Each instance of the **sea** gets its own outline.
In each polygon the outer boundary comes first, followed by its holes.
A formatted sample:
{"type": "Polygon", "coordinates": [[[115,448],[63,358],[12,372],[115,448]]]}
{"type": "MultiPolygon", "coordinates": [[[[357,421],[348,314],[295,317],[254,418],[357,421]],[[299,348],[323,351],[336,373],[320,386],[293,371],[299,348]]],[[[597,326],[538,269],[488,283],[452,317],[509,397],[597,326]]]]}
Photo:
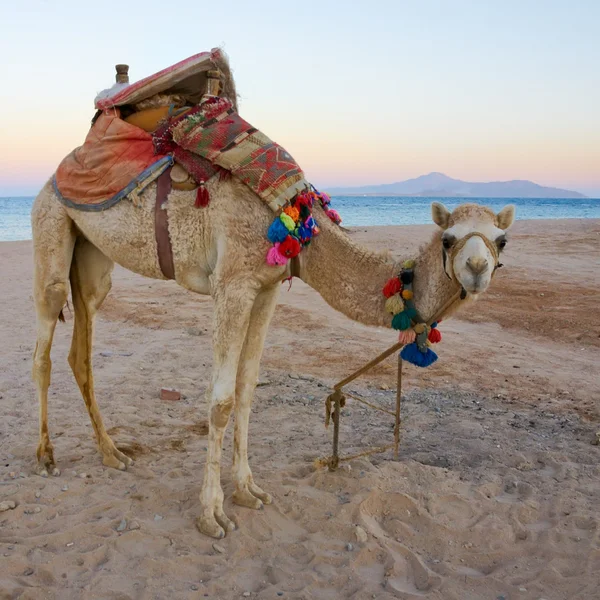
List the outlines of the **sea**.
{"type": "MultiPolygon", "coordinates": [[[[331,206],[339,212],[343,220],[343,225],[348,227],[357,226],[422,224],[431,223],[431,202],[437,200],[447,206],[450,210],[464,202],[473,202],[486,205],[497,211],[507,204],[511,203],[516,205],[516,218],[520,220],[529,219],[600,218],[600,199],[553,199],[517,198],[450,198],[371,196],[333,196],[331,206]]],[[[0,241],[31,240],[30,212],[34,197],[0,197],[0,241]]]]}

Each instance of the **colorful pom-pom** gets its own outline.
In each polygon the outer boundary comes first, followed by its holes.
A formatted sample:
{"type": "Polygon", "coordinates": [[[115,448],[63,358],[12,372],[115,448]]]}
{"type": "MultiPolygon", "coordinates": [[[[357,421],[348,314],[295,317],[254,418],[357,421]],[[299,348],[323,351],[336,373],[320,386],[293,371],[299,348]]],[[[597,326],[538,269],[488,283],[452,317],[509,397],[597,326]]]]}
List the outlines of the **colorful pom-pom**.
{"type": "Polygon", "coordinates": [[[289,234],[289,232],[287,228],[280,218],[276,218],[273,222],[269,228],[267,235],[269,241],[273,243],[280,242],[284,241],[289,234]]]}
{"type": "Polygon", "coordinates": [[[442,337],[441,333],[438,328],[433,328],[433,324],[432,327],[429,333],[428,338],[429,342],[434,343],[438,343],[441,341],[442,337]]]}
{"type": "Polygon", "coordinates": [[[411,259],[412,260],[408,260],[404,261],[403,266],[403,268],[408,269],[413,269],[415,265],[415,261],[411,259]]]}
{"type": "Polygon", "coordinates": [[[288,261],[287,257],[283,256],[279,250],[280,244],[276,243],[273,247],[270,248],[267,254],[266,260],[267,264],[272,266],[277,265],[285,265],[288,261]]]}
{"type": "Polygon", "coordinates": [[[438,321],[434,321],[436,322],[432,322],[430,326],[433,330],[434,329],[438,326],[438,321]]]}
{"type": "Polygon", "coordinates": [[[424,352],[419,349],[416,343],[411,343],[403,347],[400,355],[403,360],[420,367],[427,367],[437,360],[437,354],[428,348],[424,352]]]}
{"type": "Polygon", "coordinates": [[[304,225],[309,228],[312,229],[315,227],[316,227],[316,222],[312,216],[309,216],[305,221],[304,225]]]}
{"type": "Polygon", "coordinates": [[[295,204],[301,206],[305,206],[312,207],[313,201],[312,195],[308,192],[302,194],[300,194],[296,197],[295,204]]]}
{"type": "Polygon", "coordinates": [[[300,214],[299,210],[293,206],[289,206],[284,209],[284,213],[288,215],[294,222],[295,223],[298,221],[300,214]]]}
{"type": "Polygon", "coordinates": [[[279,245],[279,252],[284,256],[288,258],[293,258],[298,255],[301,250],[301,246],[298,240],[290,235],[279,245]]]}
{"type": "Polygon", "coordinates": [[[387,299],[385,306],[386,311],[394,315],[399,313],[404,310],[404,304],[398,294],[395,294],[387,299]]]}
{"type": "Polygon", "coordinates": [[[298,234],[297,234],[303,244],[307,242],[311,239],[313,234],[312,230],[304,225],[303,225],[298,228],[298,234]]]}
{"type": "Polygon", "coordinates": [[[399,332],[399,336],[398,341],[404,345],[409,344],[415,341],[416,335],[413,329],[408,329],[399,332]]]}
{"type": "Polygon", "coordinates": [[[401,282],[405,285],[411,284],[413,281],[414,277],[414,273],[411,271],[402,271],[400,275],[401,282]]]}
{"type": "Polygon", "coordinates": [[[334,209],[328,209],[325,211],[330,220],[339,225],[342,221],[341,217],[338,212],[334,209]]]}
{"type": "Polygon", "coordinates": [[[383,289],[383,293],[386,298],[389,298],[395,294],[401,291],[402,287],[401,283],[398,277],[393,277],[386,283],[383,289]]]}
{"type": "Polygon", "coordinates": [[[417,335],[422,333],[425,332],[425,331],[427,327],[425,323],[417,323],[413,328],[415,332],[417,335]]]}
{"type": "Polygon", "coordinates": [[[295,223],[292,218],[288,215],[284,213],[281,213],[279,217],[281,221],[289,231],[293,231],[296,227],[295,223]]]}
{"type": "Polygon", "coordinates": [[[403,299],[407,300],[411,300],[413,297],[413,292],[410,290],[404,290],[403,289],[402,294],[403,299]]]}
{"type": "Polygon", "coordinates": [[[300,205],[299,212],[300,216],[300,220],[304,222],[311,216],[310,208],[306,205],[300,205]]]}
{"type": "Polygon", "coordinates": [[[411,328],[411,319],[406,310],[402,312],[395,315],[392,320],[392,327],[397,330],[405,330],[411,328]]]}

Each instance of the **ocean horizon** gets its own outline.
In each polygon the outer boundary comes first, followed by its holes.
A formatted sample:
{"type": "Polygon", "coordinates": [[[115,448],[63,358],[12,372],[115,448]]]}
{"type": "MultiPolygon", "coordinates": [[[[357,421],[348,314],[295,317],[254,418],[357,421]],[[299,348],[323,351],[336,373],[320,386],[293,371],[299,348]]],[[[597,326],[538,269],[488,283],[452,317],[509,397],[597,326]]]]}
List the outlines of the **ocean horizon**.
{"type": "MultiPolygon", "coordinates": [[[[431,224],[430,207],[432,201],[442,202],[451,210],[463,202],[472,202],[490,206],[493,210],[498,211],[507,204],[516,204],[516,220],[539,219],[591,218],[600,218],[600,199],[592,198],[563,199],[551,198],[483,198],[383,196],[332,196],[332,206],[342,215],[343,225],[348,227],[365,226],[431,224]]],[[[35,197],[31,196],[0,197],[0,241],[31,240],[30,210],[35,197]]]]}

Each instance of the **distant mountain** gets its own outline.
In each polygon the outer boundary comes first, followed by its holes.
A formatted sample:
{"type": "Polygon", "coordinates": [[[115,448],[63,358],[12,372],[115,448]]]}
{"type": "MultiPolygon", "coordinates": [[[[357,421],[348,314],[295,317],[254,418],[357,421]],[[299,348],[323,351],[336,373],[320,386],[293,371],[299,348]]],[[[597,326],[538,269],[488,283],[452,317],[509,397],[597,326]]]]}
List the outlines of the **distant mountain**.
{"type": "Polygon", "coordinates": [[[396,183],[344,188],[328,188],[328,193],[332,195],[416,196],[433,197],[471,197],[494,198],[585,198],[586,196],[577,192],[555,188],[541,186],[530,181],[524,180],[517,180],[502,182],[467,182],[455,179],[438,172],[433,172],[426,175],[396,183]]]}

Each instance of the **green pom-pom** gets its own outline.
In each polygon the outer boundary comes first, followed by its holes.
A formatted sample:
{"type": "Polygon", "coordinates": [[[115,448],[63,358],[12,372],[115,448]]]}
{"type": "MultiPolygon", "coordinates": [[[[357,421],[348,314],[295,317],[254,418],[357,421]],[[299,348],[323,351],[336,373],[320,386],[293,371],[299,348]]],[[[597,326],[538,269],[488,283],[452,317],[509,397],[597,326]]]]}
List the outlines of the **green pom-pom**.
{"type": "Polygon", "coordinates": [[[409,315],[407,310],[402,312],[395,315],[392,320],[392,327],[396,330],[408,330],[411,326],[411,318],[409,315]]]}

